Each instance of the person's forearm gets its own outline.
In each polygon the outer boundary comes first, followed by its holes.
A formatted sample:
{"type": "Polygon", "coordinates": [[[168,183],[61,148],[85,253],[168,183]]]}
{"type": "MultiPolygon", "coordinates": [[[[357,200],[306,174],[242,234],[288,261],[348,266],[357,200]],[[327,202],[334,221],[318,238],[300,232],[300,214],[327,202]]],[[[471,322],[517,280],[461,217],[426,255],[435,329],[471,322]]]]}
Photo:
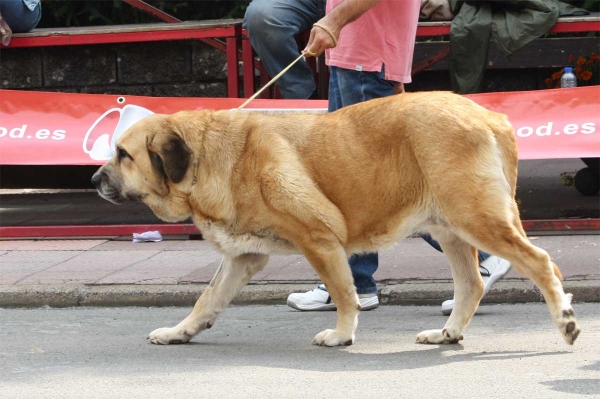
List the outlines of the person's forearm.
{"type": "Polygon", "coordinates": [[[325,17],[318,21],[311,31],[309,41],[303,53],[309,56],[317,56],[327,49],[335,47],[341,31],[343,27],[357,19],[371,8],[382,0],[344,0],[325,15],[325,17]]]}
{"type": "Polygon", "coordinates": [[[325,18],[329,23],[331,29],[338,32],[347,24],[357,19],[372,7],[382,0],[345,0],[330,11],[325,18]]]}

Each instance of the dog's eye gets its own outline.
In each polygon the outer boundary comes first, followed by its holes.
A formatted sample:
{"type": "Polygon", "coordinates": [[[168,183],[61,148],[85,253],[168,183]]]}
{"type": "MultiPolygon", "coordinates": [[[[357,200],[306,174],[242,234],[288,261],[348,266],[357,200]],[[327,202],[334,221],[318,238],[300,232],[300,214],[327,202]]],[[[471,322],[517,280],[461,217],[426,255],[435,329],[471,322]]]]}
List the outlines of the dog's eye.
{"type": "Polygon", "coordinates": [[[120,161],[121,161],[125,158],[131,158],[131,157],[124,149],[120,148],[118,148],[118,152],[117,153],[119,162],[120,161]]]}

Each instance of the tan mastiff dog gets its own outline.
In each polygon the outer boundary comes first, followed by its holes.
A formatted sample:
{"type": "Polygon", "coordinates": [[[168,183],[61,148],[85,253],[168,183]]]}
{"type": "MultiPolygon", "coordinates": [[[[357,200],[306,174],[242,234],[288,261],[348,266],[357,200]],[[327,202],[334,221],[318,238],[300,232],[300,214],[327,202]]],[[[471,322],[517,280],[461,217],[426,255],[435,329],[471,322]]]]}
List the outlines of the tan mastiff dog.
{"type": "Polygon", "coordinates": [[[465,98],[444,91],[398,95],[350,106],[332,113],[273,115],[235,111],[198,111],[149,116],[132,127],[118,140],[116,155],[91,178],[101,196],[112,202],[139,201],[148,205],[159,218],[174,223],[191,217],[202,233],[225,257],[212,281],[195,305],[192,313],[175,327],[156,329],[148,338],[155,344],[185,343],[201,331],[213,326],[214,321],[252,276],[266,266],[270,254],[304,253],[326,286],[338,309],[336,327],[317,333],[312,343],[329,346],[353,344],[360,305],[347,260],[351,254],[376,251],[414,233],[429,232],[440,243],[451,265],[455,288],[455,308],[443,328],[419,332],[418,343],[445,344],[458,342],[477,308],[484,289],[477,262],[476,247],[506,259],[519,271],[533,281],[543,293],[553,320],[567,343],[572,344],[580,332],[571,304],[571,295],[563,292],[560,273],[546,252],[530,244],[522,227],[515,199],[518,156],[513,130],[506,116],[487,110],[465,98]]]}

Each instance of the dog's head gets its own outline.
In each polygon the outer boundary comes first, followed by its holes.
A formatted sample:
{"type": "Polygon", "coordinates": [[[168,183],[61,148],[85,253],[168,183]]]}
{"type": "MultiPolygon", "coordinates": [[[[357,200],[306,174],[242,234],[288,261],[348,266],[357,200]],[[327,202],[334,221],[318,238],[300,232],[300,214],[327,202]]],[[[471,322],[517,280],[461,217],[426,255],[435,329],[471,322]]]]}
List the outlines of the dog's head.
{"type": "Polygon", "coordinates": [[[191,185],[191,172],[194,155],[169,115],[152,115],[135,124],[122,135],[117,142],[115,155],[93,175],[92,182],[102,197],[116,204],[131,201],[143,202],[151,208],[157,216],[166,221],[180,221],[190,216],[190,210],[185,197],[183,185],[191,185]]]}

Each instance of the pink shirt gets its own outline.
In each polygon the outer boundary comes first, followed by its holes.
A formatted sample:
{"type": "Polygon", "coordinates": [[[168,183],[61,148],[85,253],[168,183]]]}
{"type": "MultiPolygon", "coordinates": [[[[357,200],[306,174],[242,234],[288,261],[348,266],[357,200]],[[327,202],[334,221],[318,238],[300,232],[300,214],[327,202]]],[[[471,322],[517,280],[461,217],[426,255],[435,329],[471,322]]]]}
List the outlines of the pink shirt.
{"type": "MultiPolygon", "coordinates": [[[[381,71],[383,64],[385,68],[385,79],[405,83],[411,83],[411,70],[416,33],[420,8],[420,0],[383,0],[370,9],[355,21],[345,26],[341,31],[337,47],[327,51],[327,65],[360,71],[381,71]]],[[[327,14],[344,0],[327,0],[326,10],[327,14]]]]}

